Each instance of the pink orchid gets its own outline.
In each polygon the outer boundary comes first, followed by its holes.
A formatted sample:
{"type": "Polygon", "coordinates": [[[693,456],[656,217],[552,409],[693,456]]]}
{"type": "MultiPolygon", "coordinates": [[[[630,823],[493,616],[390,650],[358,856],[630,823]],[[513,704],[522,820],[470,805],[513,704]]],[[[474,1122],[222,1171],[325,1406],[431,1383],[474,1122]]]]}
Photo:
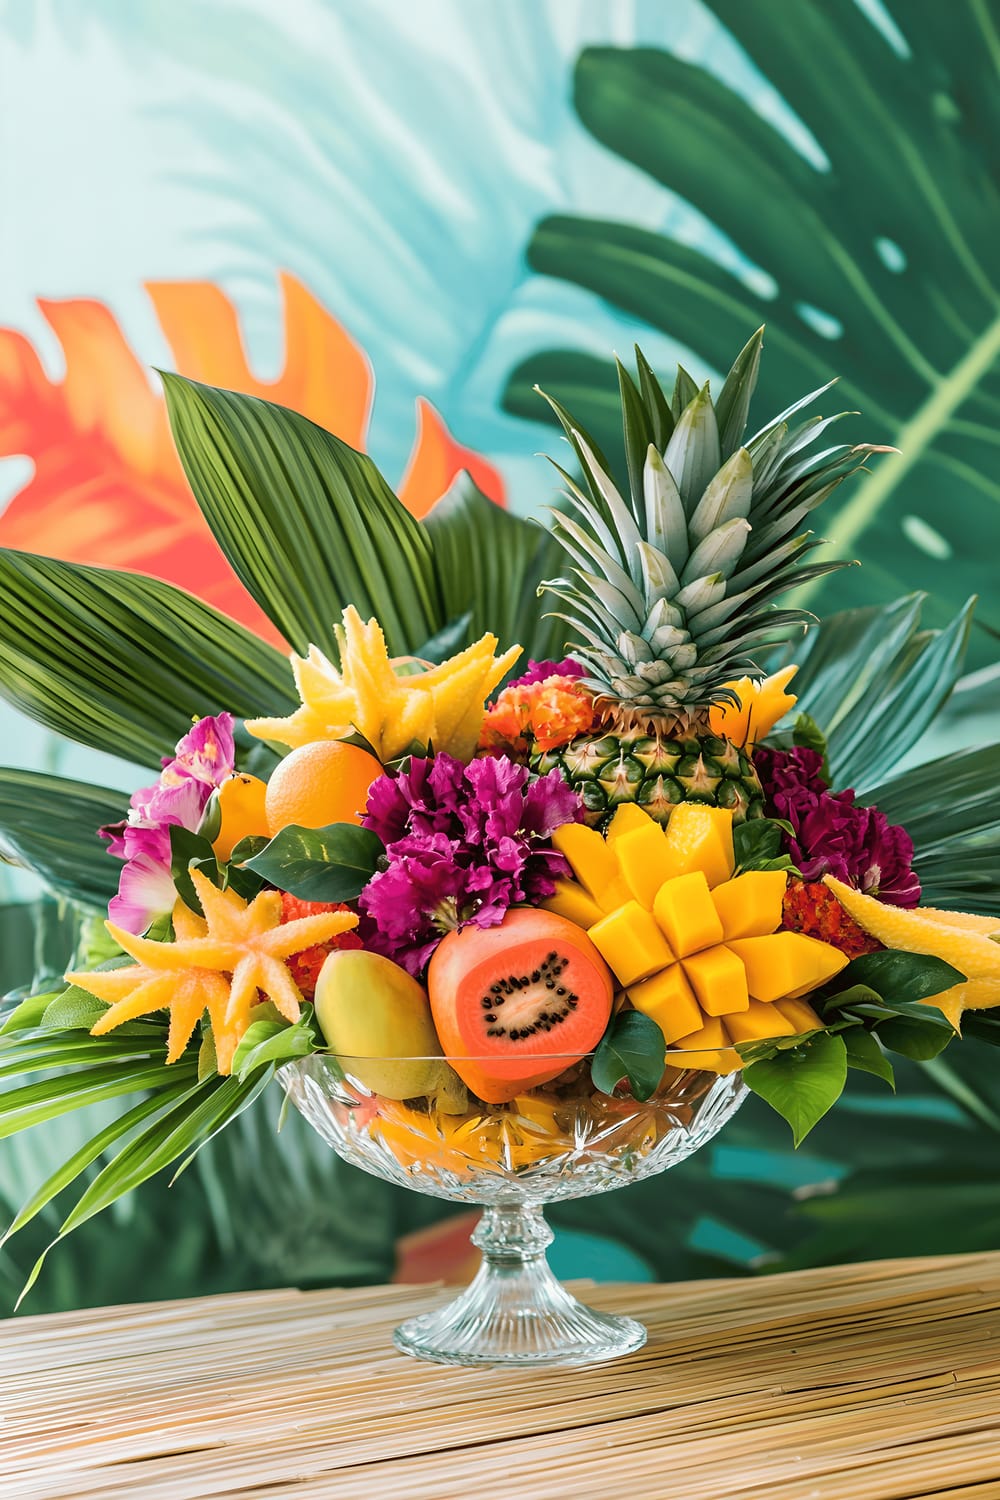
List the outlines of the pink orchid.
{"type": "Polygon", "coordinates": [[[125,861],[117,895],[109,904],[109,915],[122,929],[140,935],[147,931],[152,922],[172,909],[176,894],[171,874],[170,825],[196,831],[212,791],[230,775],[234,766],[233,715],[225,713],[200,719],[178,744],[174,756],[165,758],[158,783],[138,790],[132,796],[126,821],[99,830],[108,843],[108,852],[125,861]]]}

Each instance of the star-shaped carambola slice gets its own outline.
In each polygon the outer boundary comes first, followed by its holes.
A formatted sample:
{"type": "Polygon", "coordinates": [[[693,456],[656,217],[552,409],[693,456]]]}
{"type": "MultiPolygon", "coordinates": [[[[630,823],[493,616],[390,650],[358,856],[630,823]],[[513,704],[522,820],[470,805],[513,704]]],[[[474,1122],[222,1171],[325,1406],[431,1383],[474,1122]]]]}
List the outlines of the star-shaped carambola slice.
{"type": "Polygon", "coordinates": [[[484,713],[485,701],[521,652],[517,646],[496,658],[497,638],[490,633],[438,666],[425,670],[406,670],[389,657],[382,630],[374,619],[364,623],[354,606],[347,607],[337,633],[341,659],[340,671],[313,645],[305,658],[292,655],[291,662],[302,706],[287,718],[265,718],[247,721],[249,733],[296,748],[317,740],[343,738],[356,731],[365,737],[384,764],[399,758],[416,741],[468,761],[474,752],[484,713]]]}
{"type": "Polygon", "coordinates": [[[303,950],[329,940],[357,925],[357,917],[349,911],[327,912],[283,922],[281,894],[276,891],[263,892],[248,902],[232,890],[221,891],[200,872],[192,869],[191,876],[204,912],[203,920],[178,903],[174,913],[175,940],[166,943],[135,936],[107,921],[108,931],[137,964],[107,971],[69,973],[66,979],[108,1003],[109,1008],[91,1030],[99,1036],[130,1020],[166,1008],[170,1011],[167,1061],[175,1061],[182,1053],[206,1009],[211,1020],[219,1073],[229,1073],[235,1049],[250,1023],[251,1008],[262,999],[270,1000],[290,1024],[298,1020],[303,997],[285,961],[303,950]]]}

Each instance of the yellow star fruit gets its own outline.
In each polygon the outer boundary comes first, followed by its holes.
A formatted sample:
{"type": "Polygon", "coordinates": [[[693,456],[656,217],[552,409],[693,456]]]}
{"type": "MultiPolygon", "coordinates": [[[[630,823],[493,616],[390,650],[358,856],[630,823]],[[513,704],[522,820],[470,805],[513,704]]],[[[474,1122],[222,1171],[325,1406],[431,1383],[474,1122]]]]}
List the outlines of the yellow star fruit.
{"type": "Polygon", "coordinates": [[[744,1065],[733,1044],[793,1035],[823,1027],[820,1019],[802,998],[844,968],[848,958],[832,945],[780,928],[786,879],[784,871],[754,871],[735,876],[731,811],[684,802],[674,809],[666,829],[633,807],[619,826],[617,814],[606,841],[594,830],[576,824],[557,831],[552,840],[571,864],[576,881],[560,880],[550,906],[573,920],[594,916],[583,924],[634,1006],[655,1020],[665,1036],[668,1064],[728,1073],[744,1065]]]}
{"type": "Polygon", "coordinates": [[[796,703],[797,697],[785,690],[798,669],[796,665],[790,665],[758,682],[746,677],[724,684],[736,693],[740,700],[739,707],[730,702],[714,705],[709,712],[711,733],[730,740],[742,747],[753,748],[796,703]]]}
{"type": "Polygon", "coordinates": [[[340,670],[313,644],[304,658],[293,654],[290,659],[302,707],[286,718],[262,718],[246,722],[250,734],[296,748],[316,740],[342,739],[357,731],[366,738],[384,764],[400,757],[416,742],[468,762],[477,746],[486,700],[521,652],[517,645],[496,658],[497,638],[490,633],[436,667],[415,671],[403,670],[389,658],[382,630],[374,618],[364,623],[354,606],[348,606],[336,631],[341,659],[340,670]]]}
{"type": "Polygon", "coordinates": [[[280,892],[264,891],[248,902],[231,889],[222,892],[198,870],[190,873],[205,915],[202,920],[178,902],[174,910],[174,941],[161,942],[129,934],[108,920],[106,930],[137,963],[133,966],[97,972],[70,972],[67,980],[108,1003],[109,1008],[91,1028],[99,1036],[130,1020],[163,1009],[170,1009],[167,1063],[180,1058],[205,1010],[211,1022],[219,1073],[228,1075],[236,1048],[250,1024],[251,1009],[262,999],[269,999],[290,1024],[299,1020],[302,995],[284,960],[355,927],[358,917],[347,911],[322,913],[283,923],[280,892]]]}
{"type": "Polygon", "coordinates": [[[942,1011],[958,1032],[964,1010],[1000,1007],[1000,918],[921,907],[907,909],[886,904],[827,875],[824,881],[850,916],[867,932],[886,947],[938,957],[966,975],[966,980],[926,1000],[927,1004],[942,1011]]]}

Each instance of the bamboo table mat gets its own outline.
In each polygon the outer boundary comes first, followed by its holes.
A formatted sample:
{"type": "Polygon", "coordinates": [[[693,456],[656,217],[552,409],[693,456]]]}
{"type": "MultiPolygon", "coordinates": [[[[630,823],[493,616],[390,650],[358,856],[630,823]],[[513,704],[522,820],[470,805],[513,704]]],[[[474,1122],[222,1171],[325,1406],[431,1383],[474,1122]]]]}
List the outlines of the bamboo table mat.
{"type": "Polygon", "coordinates": [[[638,1354],[601,1367],[523,1371],[441,1369],[397,1355],[389,1343],[394,1323],[448,1294],[426,1287],[246,1294],[19,1319],[0,1323],[0,1496],[7,1500],[201,1500],[204,1496],[268,1500],[478,1500],[486,1493],[538,1500],[622,1495],[632,1500],[919,1500],[1000,1500],[1000,1254],[871,1263],[771,1277],[676,1284],[586,1287],[586,1298],[599,1308],[632,1313],[650,1326],[650,1343],[638,1354]]]}

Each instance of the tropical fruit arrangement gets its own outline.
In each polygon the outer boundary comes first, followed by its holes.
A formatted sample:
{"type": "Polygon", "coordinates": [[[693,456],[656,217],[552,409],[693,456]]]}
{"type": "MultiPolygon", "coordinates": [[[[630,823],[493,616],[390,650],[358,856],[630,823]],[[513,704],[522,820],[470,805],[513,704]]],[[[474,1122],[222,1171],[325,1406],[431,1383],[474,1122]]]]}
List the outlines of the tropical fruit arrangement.
{"type": "Polygon", "coordinates": [[[919,772],[888,783],[889,807],[912,807],[929,852],[925,856],[872,790],[938,710],[959,672],[969,614],[942,631],[918,630],[919,599],[819,622],[781,599],[838,565],[807,525],[812,511],[879,450],[867,445],[816,446],[834,419],[807,414],[817,391],[746,436],[762,340],[758,332],[740,354],[715,399],[682,369],[668,392],[638,350],[635,378],[620,368],[624,447],[621,479],[572,415],[552,401],[570,448],[550,528],[509,517],[466,487],[445,497],[423,524],[409,517],[368,460],[281,407],[165,377],[174,435],[197,498],[236,570],[294,647],[288,658],[166,584],[7,553],[0,570],[12,607],[0,630],[0,687],[41,721],[98,748],[161,761],[158,776],[119,807],[114,794],[17,772],[4,773],[0,829],[9,847],[84,910],[111,887],[106,920],[83,923],[78,957],[59,984],[9,999],[0,1042],[0,1128],[9,1133],[83,1104],[119,1098],[124,1106],[24,1207],[17,1228],[74,1180],[86,1184],[63,1232],[206,1139],[250,1103],[282,1064],[321,1053],[354,1091],[365,1127],[412,1157],[415,1126],[490,1157],[505,1119],[519,1121],[519,1148],[502,1165],[526,1171],[543,1158],[565,1101],[603,1096],[609,1111],[675,1087],[679,1076],[739,1074],[803,1135],[840,1095],[850,1066],[892,1079],[891,1051],[929,1059],[966,1028],[987,1042],[1000,1032],[1000,889],[981,833],[982,763],[969,751],[933,826],[919,772]]]}

